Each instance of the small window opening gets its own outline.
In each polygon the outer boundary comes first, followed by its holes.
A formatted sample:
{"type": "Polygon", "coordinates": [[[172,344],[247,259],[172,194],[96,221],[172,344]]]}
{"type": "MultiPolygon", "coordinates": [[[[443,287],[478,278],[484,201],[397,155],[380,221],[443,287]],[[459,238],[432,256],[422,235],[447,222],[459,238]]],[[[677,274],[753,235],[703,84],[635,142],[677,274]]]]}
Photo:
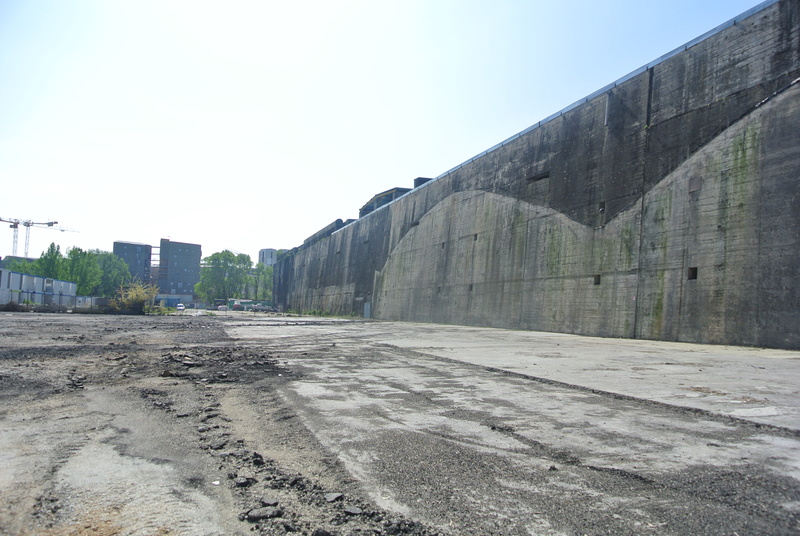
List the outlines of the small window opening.
{"type": "Polygon", "coordinates": [[[528,178],[527,181],[528,183],[532,183],[549,178],[550,174],[549,170],[542,173],[533,176],[528,178]]]}
{"type": "Polygon", "coordinates": [[[474,234],[474,236],[473,240],[476,241],[477,241],[478,237],[478,234],[474,234]]]}
{"type": "Polygon", "coordinates": [[[472,292],[473,290],[473,284],[469,284],[469,291],[472,292]]]}
{"type": "Polygon", "coordinates": [[[594,285],[600,285],[601,281],[601,276],[600,274],[596,274],[593,279],[594,285]]]}
{"type": "Polygon", "coordinates": [[[441,287],[439,287],[441,286],[437,287],[437,293],[438,295],[441,291],[441,287]]]}
{"type": "Polygon", "coordinates": [[[698,277],[698,268],[696,267],[690,267],[688,268],[687,279],[690,280],[696,280],[698,277]]]}
{"type": "Polygon", "coordinates": [[[445,242],[442,242],[441,245],[441,249],[444,249],[445,247],[445,242]]]}

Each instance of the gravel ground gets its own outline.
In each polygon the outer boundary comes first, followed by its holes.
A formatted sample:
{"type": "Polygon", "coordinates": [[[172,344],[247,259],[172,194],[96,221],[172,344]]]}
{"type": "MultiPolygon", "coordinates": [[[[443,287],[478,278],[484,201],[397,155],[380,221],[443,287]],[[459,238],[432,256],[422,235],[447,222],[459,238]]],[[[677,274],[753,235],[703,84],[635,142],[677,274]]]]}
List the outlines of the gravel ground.
{"type": "Polygon", "coordinates": [[[375,341],[413,335],[407,324],[251,315],[141,317],[0,313],[0,535],[169,535],[296,534],[313,536],[400,535],[695,535],[800,534],[800,434],[792,430],[649,401],[489,368],[375,341]]]}
{"type": "Polygon", "coordinates": [[[243,348],[227,337],[223,328],[225,319],[205,316],[141,317],[0,313],[0,468],[0,534],[73,535],[165,535],[280,534],[337,535],[388,534],[433,535],[439,532],[400,515],[383,510],[363,498],[363,490],[332,454],[323,448],[275,393],[276,386],[298,379],[296,374],[281,367],[267,347],[243,348]]]}

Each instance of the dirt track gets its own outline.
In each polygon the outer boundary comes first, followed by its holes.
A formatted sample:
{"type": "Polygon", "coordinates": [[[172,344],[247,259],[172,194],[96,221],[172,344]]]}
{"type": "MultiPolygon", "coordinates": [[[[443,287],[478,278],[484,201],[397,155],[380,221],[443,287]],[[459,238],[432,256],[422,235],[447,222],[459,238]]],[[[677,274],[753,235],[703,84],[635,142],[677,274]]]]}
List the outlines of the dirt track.
{"type": "Polygon", "coordinates": [[[227,534],[380,535],[739,534],[794,534],[800,527],[799,441],[795,432],[657,404],[538,381],[368,340],[376,333],[408,335],[408,326],[355,321],[273,318],[264,315],[131,317],[0,313],[0,534],[87,535],[218,535],[227,534]]]}
{"type": "Polygon", "coordinates": [[[122,317],[4,313],[0,320],[0,504],[0,534],[82,535],[153,534],[251,534],[254,528],[265,534],[283,534],[290,530],[305,534],[368,534],[378,530],[390,534],[433,534],[399,516],[388,514],[361,499],[360,488],[333,457],[320,446],[273,391],[275,385],[293,378],[292,372],[282,369],[270,348],[241,348],[227,338],[220,320],[209,317],[122,317]]]}

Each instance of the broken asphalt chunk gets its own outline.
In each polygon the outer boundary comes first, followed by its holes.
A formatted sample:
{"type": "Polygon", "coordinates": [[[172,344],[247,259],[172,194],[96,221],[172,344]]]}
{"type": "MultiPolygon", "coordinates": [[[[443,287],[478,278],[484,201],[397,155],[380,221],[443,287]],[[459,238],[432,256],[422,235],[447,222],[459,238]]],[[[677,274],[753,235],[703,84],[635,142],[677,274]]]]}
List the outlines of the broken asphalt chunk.
{"type": "Polygon", "coordinates": [[[220,450],[226,446],[227,442],[227,440],[223,439],[217,439],[219,440],[214,440],[207,444],[205,448],[212,450],[220,450]]]}
{"type": "Polygon", "coordinates": [[[260,498],[260,502],[262,506],[267,507],[274,507],[278,505],[278,501],[275,497],[268,495],[264,495],[260,498]]]}
{"type": "Polygon", "coordinates": [[[257,508],[249,511],[246,516],[246,519],[251,522],[260,521],[260,520],[281,517],[283,513],[280,509],[276,508],[257,508]]]}

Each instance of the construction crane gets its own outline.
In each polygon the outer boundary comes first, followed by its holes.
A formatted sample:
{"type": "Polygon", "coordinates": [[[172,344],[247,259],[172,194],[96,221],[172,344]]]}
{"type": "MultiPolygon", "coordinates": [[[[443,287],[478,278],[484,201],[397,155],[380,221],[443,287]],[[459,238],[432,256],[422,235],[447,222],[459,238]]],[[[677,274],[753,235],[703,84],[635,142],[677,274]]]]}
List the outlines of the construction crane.
{"type": "Polygon", "coordinates": [[[0,222],[5,222],[10,224],[9,227],[13,229],[13,240],[12,255],[16,257],[17,251],[19,226],[22,225],[25,229],[25,243],[24,256],[28,257],[30,237],[30,228],[36,226],[54,228],[63,232],[71,229],[57,227],[53,227],[59,223],[57,221],[43,222],[35,222],[31,220],[7,219],[0,217],[0,222]]]}

